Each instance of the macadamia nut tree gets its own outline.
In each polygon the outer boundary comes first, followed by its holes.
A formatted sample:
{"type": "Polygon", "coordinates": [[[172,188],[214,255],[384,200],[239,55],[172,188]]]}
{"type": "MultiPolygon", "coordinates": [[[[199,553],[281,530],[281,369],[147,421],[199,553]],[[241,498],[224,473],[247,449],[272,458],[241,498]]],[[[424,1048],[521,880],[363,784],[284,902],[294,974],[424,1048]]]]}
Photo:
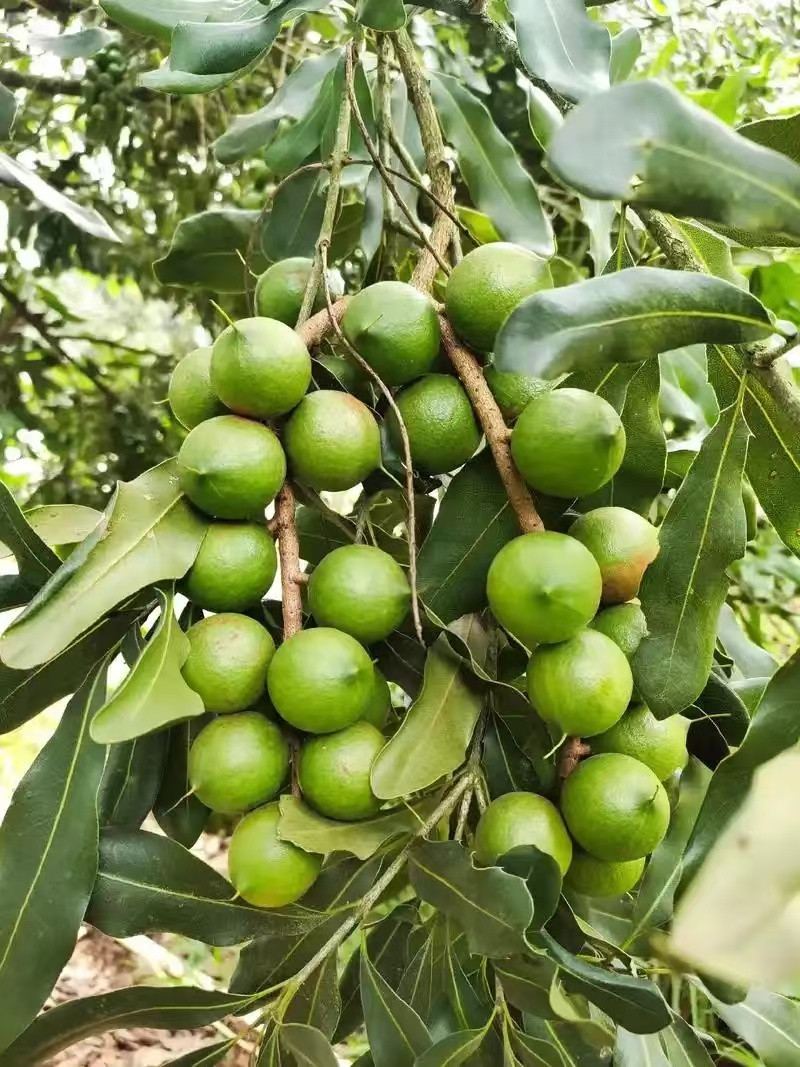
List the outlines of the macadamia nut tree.
{"type": "MultiPolygon", "coordinates": [[[[57,730],[21,782],[0,830],[0,1062],[6,1067],[40,1064],[79,1038],[119,1026],[196,1028],[246,1014],[255,1064],[335,1066],[334,1048],[365,1028],[363,1067],[713,1065],[701,1019],[713,1011],[770,1066],[800,1058],[800,1006],[779,992],[798,988],[797,929],[775,925],[800,883],[800,827],[783,813],[800,807],[796,744],[800,738],[800,659],[779,665],[745,636],[728,604],[731,566],[745,554],[749,514],[800,555],[800,399],[785,361],[796,327],[770,313],[735,269],[732,248],[786,249],[800,244],[798,116],[733,129],[666,83],[637,76],[638,30],[608,23],[584,2],[330,0],[102,0],[109,23],[158,39],[164,62],[141,78],[146,93],[203,97],[247,78],[279,41],[307,39],[306,58],[288,60],[262,109],[217,122],[216,159],[232,167],[257,159],[268,177],[259,210],[216,209],[181,221],[158,277],[225,293],[212,346],[187,352],[174,369],[168,399],[180,445],[175,456],[120,485],[93,525],[67,504],[44,523],[30,521],[0,485],[0,534],[19,567],[0,587],[0,607],[19,610],[0,638],[0,729],[9,732],[61,698],[69,698],[57,730]],[[229,990],[139,986],[40,1012],[84,922],[118,938],[163,930],[242,950],[229,990]],[[528,101],[532,133],[512,143],[482,86],[429,62],[433,27],[451,33],[451,58],[476,35],[491,34],[528,101]],[[666,406],[663,384],[690,365],[713,400],[710,420],[687,440],[666,406]],[[226,878],[191,852],[213,809],[231,829],[226,878]],[[575,217],[592,232],[588,248],[574,255],[575,217]]],[[[223,1063],[239,1037],[230,1034],[174,1063],[223,1063]]]]}

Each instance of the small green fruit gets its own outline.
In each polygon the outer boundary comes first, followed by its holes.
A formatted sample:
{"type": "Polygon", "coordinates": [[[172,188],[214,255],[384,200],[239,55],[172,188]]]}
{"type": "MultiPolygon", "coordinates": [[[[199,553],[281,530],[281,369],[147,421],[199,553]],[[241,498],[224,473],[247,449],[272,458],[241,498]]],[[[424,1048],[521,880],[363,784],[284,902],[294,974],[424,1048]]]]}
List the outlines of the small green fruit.
{"type": "Polygon", "coordinates": [[[370,784],[370,771],[376,757],[387,741],[379,730],[366,721],[359,721],[338,732],[308,739],[302,745],[298,764],[300,785],[304,798],[319,813],[329,818],[342,821],[355,821],[369,818],[378,812],[382,802],[373,794],[370,784]]]}
{"type": "Polygon", "coordinates": [[[513,430],[511,445],[514,461],[526,482],[535,490],[566,499],[579,498],[595,492],[610,480],[620,467],[625,453],[626,435],[619,415],[608,402],[594,393],[572,388],[559,388],[532,400],[523,411],[513,430]]]}
{"type": "Polygon", "coordinates": [[[287,778],[289,767],[289,746],[278,727],[254,710],[221,717],[211,722],[199,733],[189,752],[188,769],[191,788],[200,801],[214,811],[225,813],[240,813],[270,800],[276,795],[287,778]]]}
{"type": "Polygon", "coordinates": [[[531,844],[554,858],[564,875],[572,859],[572,844],[561,817],[553,804],[544,797],[529,792],[512,792],[499,797],[491,802],[479,820],[475,834],[475,854],[480,863],[493,864],[500,857],[515,848],[531,844]]]}
{"type": "Polygon", "coordinates": [[[601,611],[590,624],[590,628],[598,631],[613,640],[631,661],[648,631],[645,615],[638,603],[632,602],[613,606],[601,611]]]}
{"type": "Polygon", "coordinates": [[[313,571],[308,588],[309,608],[318,625],[341,630],[365,644],[383,640],[402,624],[410,608],[411,593],[408,579],[399,564],[385,552],[375,547],[364,545],[347,545],[330,552],[313,571]]]}
{"type": "Polygon", "coordinates": [[[606,603],[623,603],[637,596],[644,572],[657,556],[659,549],[658,530],[638,513],[620,507],[602,507],[582,515],[571,526],[569,533],[587,547],[597,561],[603,580],[602,600],[606,603]]]}
{"type": "Polygon", "coordinates": [[[322,864],[322,857],[308,853],[288,842],[280,840],[278,833],[280,814],[278,802],[273,802],[242,817],[231,838],[228,859],[230,880],[241,897],[254,906],[268,908],[281,907],[299,900],[311,887],[318,877],[322,864]]]}
{"type": "Polygon", "coordinates": [[[215,518],[241,520],[263,517],[265,508],[275,497],[283,484],[286,474],[286,459],[276,435],[264,425],[230,414],[210,419],[195,427],[186,438],[179,452],[177,464],[180,484],[187,497],[196,507],[215,518]]]}
{"type": "Polygon", "coordinates": [[[262,318],[241,319],[224,330],[214,343],[211,361],[211,379],[214,390],[226,406],[237,414],[257,419],[269,419],[285,414],[294,408],[304,396],[311,382],[311,359],[305,344],[294,330],[276,319],[262,318]]]}
{"type": "Polygon", "coordinates": [[[600,860],[583,851],[576,851],[573,857],[572,863],[565,877],[565,885],[579,893],[589,897],[606,898],[618,897],[630,891],[640,880],[646,862],[644,858],[622,862],[611,862],[600,860]]]}
{"type": "Polygon", "coordinates": [[[385,281],[369,286],[353,297],[342,319],[342,329],[349,342],[388,386],[403,385],[432,370],[439,353],[441,334],[437,312],[430,299],[423,293],[405,282],[385,281]]]}
{"type": "Polygon", "coordinates": [[[280,645],[272,661],[268,676],[269,696],[279,715],[294,727],[305,732],[317,734],[333,733],[350,725],[363,716],[373,694],[374,667],[367,653],[353,637],[335,629],[320,627],[298,632],[280,645]]]}
{"type": "Polygon", "coordinates": [[[191,601],[205,610],[216,612],[240,612],[258,605],[271,586],[277,572],[277,554],[274,541],[264,524],[250,523],[210,523],[197,557],[184,582],[184,591],[191,601]]]}
{"type": "MultiPolygon", "coordinates": [[[[297,323],[313,267],[313,260],[301,257],[292,257],[273,264],[259,277],[255,292],[256,311],[259,316],[275,319],[293,328],[297,323]]],[[[344,284],[340,272],[329,271],[328,281],[332,299],[337,299],[344,293],[344,284]]],[[[314,313],[323,310],[326,305],[324,290],[321,286],[313,307],[314,313]]]]}
{"type": "Polygon", "coordinates": [[[487,593],[490,607],[500,624],[530,650],[539,643],[560,642],[572,637],[592,619],[599,605],[601,588],[601,576],[595,560],[584,546],[566,535],[550,531],[525,534],[513,540],[503,547],[492,562],[487,578],[487,593]]]}
{"type": "Polygon", "coordinates": [[[536,649],[530,659],[527,672],[527,691],[532,704],[542,718],[556,725],[564,735],[591,737],[608,729],[622,717],[631,698],[633,687],[631,668],[625,655],[611,639],[594,630],[586,629],[565,642],[536,649]]]}
{"type": "MultiPolygon", "coordinates": [[[[448,473],[462,466],[475,452],[480,442],[481,437],[468,396],[458,380],[447,374],[428,374],[404,389],[396,396],[396,402],[407,431],[413,465],[417,470],[430,475],[448,473]]],[[[394,446],[399,452],[402,448],[402,439],[396,418],[391,416],[389,422],[390,435],[394,446]]]]}
{"type": "Polygon", "coordinates": [[[293,473],[299,481],[318,491],[342,491],[357,485],[381,465],[380,429],[370,409],[350,394],[329,390],[322,390],[306,395],[290,417],[285,427],[284,442],[293,473]]]}
{"type": "Polygon", "coordinates": [[[544,380],[533,376],[512,372],[500,372],[490,365],[484,372],[485,379],[506,420],[511,421],[516,420],[530,401],[535,399],[554,388],[555,382],[544,380]]]}
{"type": "Polygon", "coordinates": [[[268,668],[275,652],[274,642],[268,631],[256,621],[244,615],[226,613],[208,617],[194,624],[186,633],[191,647],[182,672],[189,687],[199,694],[207,710],[222,713],[243,711],[253,705],[264,693],[268,668]]]}
{"type": "Polygon", "coordinates": [[[182,358],[173,371],[168,388],[168,400],[174,416],[189,431],[202,422],[225,412],[225,407],[214,391],[211,383],[210,366],[212,349],[208,347],[195,349],[182,358]]]}
{"type": "Polygon", "coordinates": [[[690,722],[681,715],[675,715],[663,720],[658,720],[644,704],[630,709],[617,723],[605,732],[592,738],[592,753],[618,752],[631,756],[648,766],[656,775],[660,781],[664,781],[686,765],[688,759],[687,736],[690,722]]]}
{"type": "Polygon", "coordinates": [[[611,862],[638,860],[652,852],[664,837],[670,821],[670,807],[666,792],[655,774],[640,761],[616,752],[589,757],[564,782],[561,797],[561,809],[569,831],[582,848],[596,858],[611,862]]]}

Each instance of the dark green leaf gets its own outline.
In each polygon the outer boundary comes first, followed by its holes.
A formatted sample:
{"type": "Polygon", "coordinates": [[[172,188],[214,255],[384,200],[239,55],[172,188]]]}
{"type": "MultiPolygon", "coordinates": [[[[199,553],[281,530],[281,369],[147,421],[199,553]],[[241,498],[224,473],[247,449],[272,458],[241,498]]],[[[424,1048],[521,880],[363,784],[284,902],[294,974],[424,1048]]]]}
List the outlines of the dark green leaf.
{"type": "Polygon", "coordinates": [[[101,6],[111,18],[136,32],[156,37],[165,43],[169,43],[173,29],[183,20],[192,20],[202,22],[208,19],[215,21],[251,17],[261,11],[261,0],[102,0],[101,6]]]}
{"type": "Polygon", "coordinates": [[[313,257],[324,211],[324,197],[320,195],[320,176],[316,170],[299,172],[282,183],[275,194],[272,211],[262,236],[262,249],[268,259],[275,261],[296,256],[313,257]]]}
{"type": "Polygon", "coordinates": [[[533,76],[544,81],[565,99],[575,101],[600,93],[610,85],[611,40],[607,28],[587,15],[583,0],[559,0],[555,3],[532,4],[524,0],[509,0],[508,7],[514,19],[521,56],[527,68],[533,76]]]}
{"type": "Polygon", "coordinates": [[[318,95],[300,118],[284,131],[278,133],[264,152],[264,159],[271,172],[277,175],[287,175],[293,172],[319,148],[325,127],[333,106],[338,110],[338,100],[333,92],[344,60],[340,59],[339,64],[330,70],[319,85],[318,95]]]}
{"type": "Polygon", "coordinates": [[[153,582],[182,577],[193,563],[206,529],[205,522],[189,507],[180,490],[174,461],[170,459],[128,483],[120,483],[100,525],[71,555],[2,636],[0,654],[7,665],[22,668],[36,666],[61,653],[72,641],[116,605],[153,582]]]}
{"type": "Polygon", "coordinates": [[[294,1063],[299,1067],[338,1067],[338,1060],[325,1035],[313,1027],[293,1023],[280,1026],[279,1033],[279,1040],[287,1052],[291,1054],[294,1063]]]}
{"type": "Polygon", "coordinates": [[[729,1027],[755,1050],[768,1067],[795,1067],[800,1056],[800,1003],[775,993],[757,989],[751,991],[742,1003],[729,1005],[717,1000],[713,1001],[715,1009],[729,1027]]]}
{"type": "MultiPolygon", "coordinates": [[[[740,744],[749,726],[749,714],[744,703],[725,677],[719,673],[712,671],[701,694],[697,699],[696,706],[707,718],[705,724],[714,729],[724,738],[727,746],[734,747],[740,744]]],[[[704,719],[698,717],[690,730],[690,744],[695,730],[704,724],[704,719]]],[[[728,755],[726,750],[722,755],[728,755]]]]}
{"type": "Polygon", "coordinates": [[[221,1062],[223,1058],[235,1045],[239,1039],[235,1038],[229,1041],[217,1042],[192,1051],[174,1060],[168,1061],[162,1067],[210,1067],[221,1062]]]}
{"type": "Polygon", "coordinates": [[[0,482],[0,536],[4,545],[17,560],[18,576],[8,580],[3,591],[3,609],[17,607],[24,604],[44,585],[51,575],[61,564],[61,560],[36,531],[22,513],[6,483],[0,482]]]}
{"type": "Polygon", "coordinates": [[[742,479],[749,435],[739,402],[723,411],[715,428],[708,435],[676,495],[660,530],[660,554],[646,571],[639,595],[649,629],[632,662],[637,690],[657,717],[663,718],[685,709],[701,694],[711,669],[719,612],[728,590],[727,566],[745,553],[746,523],[742,495],[742,479]]]}
{"type": "Polygon", "coordinates": [[[564,1067],[564,1060],[559,1050],[555,1045],[550,1034],[544,1039],[532,1036],[515,1029],[511,1030],[506,1029],[504,1040],[505,1046],[504,1050],[505,1058],[504,1067],[553,1067],[564,1067]]]}
{"type": "Polygon", "coordinates": [[[429,924],[427,930],[420,932],[424,938],[421,945],[414,952],[415,943],[409,946],[410,959],[397,988],[400,995],[417,1013],[425,1021],[432,1019],[435,1003],[444,993],[446,977],[446,972],[444,964],[450,932],[448,923],[443,915],[435,915],[429,924]]]}
{"type": "Polygon", "coordinates": [[[51,991],[60,972],[72,953],[97,871],[98,820],[96,798],[105,760],[105,750],[89,738],[89,720],[103,698],[105,671],[104,667],[88,678],[67,707],[56,730],[18,786],[0,830],[0,982],[0,997],[4,1006],[0,1018],[0,1051],[6,1048],[34,1018],[51,991]]]}
{"type": "Polygon", "coordinates": [[[533,904],[524,881],[496,867],[476,868],[468,851],[456,842],[425,841],[415,848],[409,860],[409,878],[419,896],[456,921],[466,934],[473,953],[495,957],[525,952],[525,933],[533,921],[533,904]]]}
{"type": "Polygon", "coordinates": [[[442,502],[432,528],[421,548],[418,564],[418,589],[426,604],[446,623],[486,606],[486,578],[492,561],[499,550],[519,532],[519,526],[499,478],[492,456],[487,450],[472,459],[453,479],[442,502]]]}
{"type": "Polygon", "coordinates": [[[394,682],[414,700],[422,689],[427,650],[410,631],[396,631],[385,641],[374,647],[373,652],[379,669],[389,681],[394,682]]]}
{"type": "Polygon", "coordinates": [[[705,110],[687,100],[667,84],[653,81],[641,81],[620,85],[585,102],[569,116],[552,141],[548,159],[549,168],[565,183],[590,197],[618,200],[655,207],[675,214],[700,218],[743,230],[776,236],[786,243],[795,243],[800,234],[800,167],[786,157],[746,140],[705,110]]]}
{"type": "Polygon", "coordinates": [[[657,268],[629,268],[558,289],[539,292],[526,299],[507,319],[498,336],[495,353],[495,365],[501,372],[518,372],[551,379],[575,370],[587,371],[609,367],[611,363],[641,362],[668,350],[695,343],[717,341],[739,344],[768,336],[772,331],[767,311],[753,296],[711,275],[657,268]]]}
{"type": "Polygon", "coordinates": [[[325,818],[293,796],[287,795],[280,798],[281,820],[279,826],[279,836],[309,852],[327,854],[333,851],[352,854],[363,860],[375,854],[383,844],[397,837],[411,834],[419,828],[421,822],[433,813],[439,797],[428,798],[415,804],[365,820],[351,823],[344,823],[325,818]]]}
{"type": "Polygon", "coordinates": [[[194,739],[210,718],[192,720],[172,727],[168,732],[166,761],[160,789],[153,806],[153,813],[161,829],[171,838],[189,849],[194,845],[208,821],[209,809],[192,793],[188,775],[188,754],[194,739]]]}
{"type": "Polygon", "coordinates": [[[141,1027],[170,1030],[199,1028],[214,1022],[230,1014],[244,1013],[253,1001],[253,997],[239,997],[228,993],[202,990],[190,987],[135,986],[99,995],[69,1001],[42,1014],[4,1054],[3,1067],[27,1067],[47,1061],[63,1049],[88,1037],[113,1030],[141,1027]]]}
{"type": "Polygon", "coordinates": [[[545,257],[552,256],[554,249],[552,230],[541,206],[535,185],[522,164],[511,144],[497,127],[488,109],[455,78],[437,73],[430,73],[431,90],[446,136],[457,152],[461,172],[475,207],[489,216],[503,238],[520,244],[545,257]]]}
{"type": "Polygon", "coordinates": [[[796,653],[771,679],[753,717],[751,725],[740,747],[723,761],[713,774],[684,857],[684,870],[681,892],[695,875],[706,856],[746,797],[757,769],[800,740],[800,719],[797,714],[797,688],[800,677],[800,653],[796,653]]]}
{"type": "Polygon", "coordinates": [[[16,99],[13,93],[0,83],[0,142],[12,139],[12,133],[17,111],[17,106],[16,99]]]}
{"type": "MultiPolygon", "coordinates": [[[[560,1054],[565,1067],[607,1067],[611,1062],[614,1046],[614,1034],[601,1023],[587,1019],[572,1021],[553,1021],[526,1016],[524,1020],[527,1034],[551,1043],[560,1054]]],[[[646,1060],[637,1062],[636,1067],[648,1067],[646,1060]]]]}
{"type": "Polygon", "coordinates": [[[55,55],[61,59],[89,58],[112,42],[117,40],[118,36],[100,27],[90,27],[82,30],[52,35],[48,34],[30,34],[26,39],[27,46],[55,55]]]}
{"type": "Polygon", "coordinates": [[[544,955],[528,955],[500,961],[493,961],[492,967],[500,979],[505,994],[512,1005],[522,1011],[544,1018],[556,1017],[550,1002],[550,991],[557,972],[556,964],[544,955]]]}
{"type": "MultiPolygon", "coordinates": [[[[154,271],[161,284],[189,288],[204,288],[220,293],[239,293],[244,291],[246,282],[243,260],[247,257],[254,231],[259,219],[259,212],[217,207],[182,220],[176,229],[167,255],[154,263],[154,271]]],[[[258,274],[266,268],[266,262],[255,241],[255,254],[249,263],[253,271],[258,274]]]]}
{"type": "Polygon", "coordinates": [[[285,1022],[302,1024],[314,1028],[327,1038],[331,1038],[338,1024],[342,1005],[337,980],[337,956],[333,952],[320,967],[302,984],[290,1003],[284,1016],[285,1022]]]}
{"type": "Polygon", "coordinates": [[[100,826],[117,826],[132,830],[138,829],[154,805],[162,780],[167,750],[167,735],[163,733],[154,733],[124,744],[110,746],[98,795],[98,807],[100,826]]]}
{"type": "Polygon", "coordinates": [[[660,1038],[670,1064],[674,1067],[714,1067],[714,1063],[697,1033],[689,1024],[678,1015],[673,1014],[671,1026],[660,1033],[660,1038]]]}
{"type": "Polygon", "coordinates": [[[738,128],[737,133],[751,141],[766,148],[771,149],[788,157],[796,163],[800,163],[800,112],[782,117],[772,117],[749,123],[738,128]]]}
{"type": "Polygon", "coordinates": [[[358,0],[355,19],[363,25],[375,30],[385,32],[401,29],[406,24],[406,15],[403,0],[358,0]]]}
{"type": "Polygon", "coordinates": [[[296,521],[300,546],[300,557],[313,565],[318,564],[328,553],[343,545],[353,543],[356,533],[356,527],[351,521],[335,513],[330,514],[317,508],[305,505],[298,507],[296,521]]]}
{"type": "Polygon", "coordinates": [[[554,858],[531,845],[517,847],[499,858],[496,864],[508,873],[521,878],[525,881],[534,906],[532,929],[540,930],[554,914],[561,894],[562,876],[560,869],[554,858]]]}
{"type": "Polygon", "coordinates": [[[462,1031],[449,1035],[440,1040],[415,1061],[415,1067],[459,1067],[470,1062],[471,1058],[477,1053],[485,1039],[487,1032],[486,1028],[462,1031]]]}
{"type": "Polygon", "coordinates": [[[497,716],[492,716],[484,738],[483,766],[486,776],[490,794],[493,799],[506,793],[522,791],[539,792],[542,784],[534,766],[521,750],[508,726],[497,716]]]}
{"type": "Polygon", "coordinates": [[[143,830],[105,829],[100,840],[100,865],[86,920],[113,937],[126,937],[158,930],[177,933],[214,945],[224,946],[238,944],[268,932],[276,925],[271,913],[236,900],[234,888],[211,867],[171,840],[143,830]]]}
{"type": "Polygon", "coordinates": [[[428,652],[422,691],[406,714],[398,731],[376,757],[371,770],[371,782],[374,793],[382,799],[398,798],[427,788],[455,769],[463,762],[483,704],[483,698],[474,676],[464,668],[450,649],[445,636],[441,635],[428,652]]]}
{"type": "Polygon", "coordinates": [[[371,963],[362,944],[360,965],[361,971],[361,994],[368,1037],[376,1067],[413,1067],[417,1060],[431,1045],[431,1039],[427,1028],[415,1011],[401,999],[371,963]]]}
{"type": "MultiPolygon", "coordinates": [[[[446,974],[446,992],[459,1028],[463,1030],[484,1028],[493,1016],[493,1005],[489,999],[485,989],[477,989],[467,976],[458,955],[457,947],[449,937],[446,942],[443,961],[446,974]]],[[[480,977],[477,982],[483,984],[480,977]]]]}

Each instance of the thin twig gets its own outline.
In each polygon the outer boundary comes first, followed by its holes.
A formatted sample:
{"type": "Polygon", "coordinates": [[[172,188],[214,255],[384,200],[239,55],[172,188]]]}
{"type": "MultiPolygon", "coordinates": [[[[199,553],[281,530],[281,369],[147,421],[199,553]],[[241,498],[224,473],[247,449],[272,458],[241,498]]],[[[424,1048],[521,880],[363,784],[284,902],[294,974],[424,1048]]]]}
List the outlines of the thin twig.
{"type": "Polygon", "coordinates": [[[401,438],[405,476],[405,485],[407,498],[409,562],[409,582],[411,590],[412,615],[415,632],[420,643],[424,645],[424,641],[417,587],[416,501],[414,487],[413,466],[409,439],[404,420],[390,389],[373,368],[361,356],[346,337],[335,314],[335,306],[332,302],[327,277],[327,248],[323,252],[323,281],[327,308],[332,328],[340,341],[352,357],[374,382],[386,400],[395,417],[401,438]]]}
{"type": "MultiPolygon", "coordinates": [[[[378,67],[377,72],[377,115],[378,149],[383,166],[388,170],[390,163],[391,142],[393,127],[391,108],[391,41],[386,33],[378,33],[377,40],[378,67]]],[[[390,224],[396,223],[396,205],[387,185],[382,182],[382,188],[385,216],[390,224]]]]}
{"type": "Polygon", "coordinates": [[[461,841],[465,832],[468,816],[474,793],[474,788],[466,791],[462,799],[460,807],[454,836],[454,840],[461,841]]]}

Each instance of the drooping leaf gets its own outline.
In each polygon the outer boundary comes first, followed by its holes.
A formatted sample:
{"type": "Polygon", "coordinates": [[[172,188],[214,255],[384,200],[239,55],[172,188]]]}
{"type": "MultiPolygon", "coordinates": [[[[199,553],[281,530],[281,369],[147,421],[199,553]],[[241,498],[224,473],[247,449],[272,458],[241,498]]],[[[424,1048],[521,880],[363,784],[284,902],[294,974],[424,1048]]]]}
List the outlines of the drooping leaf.
{"type": "Polygon", "coordinates": [[[179,723],[168,730],[167,750],[161,786],[153,806],[153,813],[159,825],[166,835],[189,849],[195,844],[207,823],[210,811],[192,792],[188,774],[188,756],[193,741],[202,728],[211,720],[211,716],[179,723]]]}
{"type": "Polygon", "coordinates": [[[2,594],[2,608],[6,609],[23,605],[44,585],[51,575],[61,565],[61,560],[36,531],[22,513],[6,483],[0,482],[0,534],[6,554],[14,555],[18,570],[18,575],[4,575],[0,587],[2,594]]]}
{"type": "Polygon", "coordinates": [[[742,1003],[730,1005],[718,1000],[712,1001],[716,1010],[731,1030],[750,1045],[763,1060],[766,1067],[794,1067],[800,1055],[800,1004],[795,1000],[765,990],[753,989],[742,1003]]]}
{"type": "Polygon", "coordinates": [[[155,37],[168,44],[173,31],[180,22],[186,20],[207,21],[224,21],[247,19],[262,12],[261,0],[102,0],[101,6],[110,17],[135,32],[155,37]]]}
{"type": "Polygon", "coordinates": [[[300,118],[285,130],[279,132],[264,151],[263,158],[272,173],[282,176],[292,173],[319,148],[327,122],[333,109],[338,110],[338,98],[334,90],[344,64],[341,57],[339,63],[327,73],[318,87],[318,95],[300,118]]]}
{"type": "Polygon", "coordinates": [[[42,179],[32,170],[18,160],[0,152],[0,183],[24,189],[34,197],[39,203],[50,211],[63,215],[76,227],[92,236],[105,240],[118,243],[121,239],[98,211],[76,203],[42,179]]]}
{"type": "Polygon", "coordinates": [[[138,829],[154,805],[162,780],[167,750],[167,733],[154,733],[123,744],[109,746],[103,777],[98,794],[98,808],[100,827],[115,826],[133,830],[138,829]]]}
{"type": "Polygon", "coordinates": [[[685,709],[700,695],[711,670],[719,612],[728,590],[727,566],[745,553],[746,525],[741,486],[749,433],[742,414],[740,401],[723,411],[715,428],[709,433],[670,507],[660,531],[660,554],[646,571],[639,595],[649,629],[632,662],[637,690],[656,716],[663,718],[685,709]]]}
{"type": "Polygon", "coordinates": [[[40,664],[63,651],[73,640],[119,603],[152,583],[182,577],[193,563],[206,529],[204,521],[189,506],[181,494],[174,462],[170,459],[128,483],[120,483],[99,527],[72,554],[6,631],[0,643],[0,655],[7,665],[22,669],[40,664]]]}
{"type": "Polygon", "coordinates": [[[262,235],[262,250],[269,260],[275,261],[296,256],[313,257],[318,236],[323,217],[325,199],[321,194],[321,178],[315,170],[299,172],[282,183],[276,192],[271,213],[262,235]]]}
{"type": "Polygon", "coordinates": [[[104,696],[105,672],[104,666],[88,677],[64,712],[56,730],[18,786],[0,830],[0,975],[0,995],[4,1006],[0,1016],[0,1050],[4,1050],[29,1024],[46,1000],[60,972],[72,953],[97,871],[98,824],[96,798],[105,760],[105,750],[90,740],[89,720],[104,696]]]}
{"type": "Polygon", "coordinates": [[[371,783],[375,795],[383,799],[394,799],[428,788],[463,762],[483,704],[483,698],[476,681],[449,649],[446,637],[442,634],[428,651],[423,688],[404,718],[399,730],[379,753],[372,766],[371,783]]]}
{"type": "Polygon", "coordinates": [[[66,1002],[43,1013],[4,1053],[4,1067],[26,1067],[47,1061],[63,1049],[85,1038],[117,1029],[141,1027],[170,1030],[178,1028],[191,1029],[208,1025],[230,1014],[244,1013],[253,1002],[253,997],[241,997],[233,994],[187,987],[136,986],[66,1002]]]}
{"type": "MultiPolygon", "coordinates": [[[[243,261],[247,257],[254,231],[259,219],[259,212],[230,208],[215,208],[181,220],[174,232],[169,250],[165,256],[154,263],[155,276],[162,284],[188,288],[200,288],[222,293],[239,293],[245,290],[246,279],[243,261]]],[[[266,262],[256,239],[250,265],[255,274],[265,270],[266,262]]]]}
{"type": "Polygon", "coordinates": [[[91,727],[92,739],[101,744],[118,744],[161,729],[183,720],[201,717],[205,712],[203,701],[185,682],[181,670],[189,653],[189,641],[179,625],[173,610],[174,595],[157,590],[161,616],[140,657],[116,691],[94,717],[91,727]]]}
{"type": "Polygon", "coordinates": [[[285,794],[280,800],[281,819],[279,826],[279,838],[291,842],[309,852],[327,854],[333,851],[349,853],[363,860],[375,854],[383,844],[397,837],[413,833],[435,809],[438,797],[428,798],[413,805],[391,812],[379,814],[373,818],[353,823],[342,823],[321,816],[297,798],[285,794]]]}
{"type": "Polygon", "coordinates": [[[551,256],[554,251],[552,230],[541,206],[535,185],[523,166],[511,144],[497,127],[488,109],[455,78],[440,73],[430,73],[431,90],[446,136],[457,152],[460,170],[476,208],[489,216],[503,238],[520,244],[545,257],[551,256]]]}
{"type": "Polygon", "coordinates": [[[800,722],[796,713],[797,688],[800,678],[800,654],[795,654],[770,680],[753,717],[750,727],[740,747],[723,761],[713,774],[684,857],[683,888],[693,879],[703,861],[747,795],[757,769],[800,740],[800,722]]]}
{"type": "Polygon", "coordinates": [[[523,61],[532,75],[544,81],[567,100],[577,101],[597,94],[608,88],[610,83],[611,41],[607,28],[587,15],[583,0],[553,0],[533,5],[523,0],[509,0],[509,9],[514,19],[518,43],[523,61]]]}
{"type": "Polygon", "coordinates": [[[313,1028],[323,1034],[327,1040],[331,1038],[338,1024],[341,1010],[341,1001],[337,979],[337,963],[336,954],[332,953],[325,961],[300,987],[293,997],[284,1016],[285,1022],[313,1028]]]}
{"type": "Polygon", "coordinates": [[[356,21],[367,27],[380,32],[395,31],[402,28],[406,22],[406,15],[403,0],[358,0],[356,11],[356,21]]]}
{"type": "Polygon", "coordinates": [[[588,100],[571,113],[551,143],[547,165],[564,183],[593,198],[619,200],[657,208],[678,215],[695,217],[793,244],[800,240],[800,166],[788,158],[746,140],[707,111],[692,103],[670,86],[657,81],[640,81],[619,85],[588,100]]]}
{"type": "Polygon", "coordinates": [[[88,27],[86,29],[58,34],[29,34],[26,38],[26,44],[30,47],[52,54],[62,59],[88,58],[117,40],[118,36],[101,27],[88,27]]]}
{"type": "Polygon", "coordinates": [[[360,962],[361,992],[365,1021],[375,1067],[413,1067],[417,1060],[431,1045],[431,1037],[424,1023],[413,1009],[401,999],[371,963],[362,943],[360,962]]]}
{"type": "Polygon", "coordinates": [[[773,331],[767,311],[756,298],[719,278],[688,271],[675,271],[658,268],[629,268],[562,288],[540,292],[524,300],[502,326],[495,348],[495,366],[501,372],[516,372],[552,379],[574,370],[587,371],[606,368],[615,363],[638,363],[671,349],[701,342],[727,342],[738,344],[764,338],[773,331]]]}
{"type": "Polygon", "coordinates": [[[498,551],[519,533],[519,526],[499,478],[493,459],[487,449],[473,459],[452,479],[432,527],[420,550],[418,564],[418,589],[426,604],[446,623],[486,606],[486,580],[491,563],[498,551]]]}
{"type": "Polygon", "coordinates": [[[524,881],[496,867],[476,868],[468,851],[455,841],[442,842],[424,841],[414,849],[409,860],[409,875],[412,885],[420,897],[454,920],[465,931],[472,953],[494,957],[511,955],[526,951],[525,932],[533,922],[533,903],[524,881]]]}
{"type": "Polygon", "coordinates": [[[796,163],[800,163],[800,112],[790,115],[763,119],[745,124],[737,129],[738,134],[757,144],[780,153],[790,158],[796,163]]]}

